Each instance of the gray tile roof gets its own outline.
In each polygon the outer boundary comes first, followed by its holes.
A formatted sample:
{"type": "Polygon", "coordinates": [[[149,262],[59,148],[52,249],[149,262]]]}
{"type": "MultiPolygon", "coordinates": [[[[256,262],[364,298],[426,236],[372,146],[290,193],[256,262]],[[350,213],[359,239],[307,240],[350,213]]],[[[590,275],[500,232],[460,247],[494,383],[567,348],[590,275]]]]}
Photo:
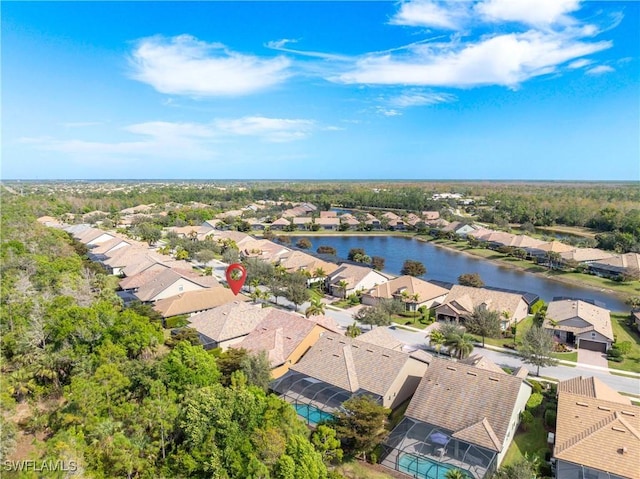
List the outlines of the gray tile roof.
{"type": "Polygon", "coordinates": [[[406,411],[406,416],[438,427],[451,432],[453,436],[495,451],[501,450],[508,431],[510,419],[524,379],[479,368],[473,366],[447,360],[434,358],[416,391],[406,411]]]}
{"type": "Polygon", "coordinates": [[[384,396],[410,358],[408,354],[332,333],[327,333],[309,350],[298,364],[294,365],[291,369],[353,393],[361,389],[377,395],[384,396]]]}

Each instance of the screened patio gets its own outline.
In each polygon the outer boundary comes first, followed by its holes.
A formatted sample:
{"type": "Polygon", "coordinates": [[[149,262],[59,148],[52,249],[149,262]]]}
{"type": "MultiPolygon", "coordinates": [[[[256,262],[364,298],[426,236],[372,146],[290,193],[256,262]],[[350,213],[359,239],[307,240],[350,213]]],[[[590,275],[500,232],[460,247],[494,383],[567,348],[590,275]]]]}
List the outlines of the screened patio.
{"type": "Polygon", "coordinates": [[[421,479],[443,479],[450,469],[461,469],[469,478],[482,479],[494,472],[497,453],[471,444],[452,437],[449,432],[431,425],[406,417],[393,430],[383,445],[383,452],[381,464],[387,467],[421,479]]]}
{"type": "Polygon", "coordinates": [[[363,390],[359,390],[353,393],[314,378],[302,373],[290,370],[285,375],[271,383],[270,389],[294,406],[299,415],[310,425],[316,425],[319,421],[331,419],[336,411],[340,410],[342,404],[353,396],[368,395],[381,402],[381,396],[375,395],[363,390]]]}

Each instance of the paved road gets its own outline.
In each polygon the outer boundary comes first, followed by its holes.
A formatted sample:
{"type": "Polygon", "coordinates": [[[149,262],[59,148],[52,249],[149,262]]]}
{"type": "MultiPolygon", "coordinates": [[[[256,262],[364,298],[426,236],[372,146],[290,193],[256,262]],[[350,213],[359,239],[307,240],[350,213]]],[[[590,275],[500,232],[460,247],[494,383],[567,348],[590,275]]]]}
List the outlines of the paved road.
{"type": "MultiPolygon", "coordinates": [[[[562,380],[570,379],[577,376],[583,376],[587,377],[594,376],[601,380],[615,390],[632,394],[640,395],[640,379],[633,377],[624,377],[580,365],[573,367],[560,365],[540,368],[540,376],[562,380]]],[[[515,367],[523,366],[531,370],[533,366],[524,364],[518,356],[484,348],[478,347],[474,349],[474,354],[481,354],[500,366],[515,367]]],[[[397,339],[413,348],[420,349],[426,349],[425,331],[418,332],[410,331],[391,326],[387,328],[397,339]]],[[[326,315],[335,319],[341,326],[345,327],[354,322],[350,312],[342,310],[338,311],[327,308],[326,315]]],[[[304,311],[304,306],[299,310],[304,311]]],[[[535,369],[531,372],[535,373],[535,369]]]]}

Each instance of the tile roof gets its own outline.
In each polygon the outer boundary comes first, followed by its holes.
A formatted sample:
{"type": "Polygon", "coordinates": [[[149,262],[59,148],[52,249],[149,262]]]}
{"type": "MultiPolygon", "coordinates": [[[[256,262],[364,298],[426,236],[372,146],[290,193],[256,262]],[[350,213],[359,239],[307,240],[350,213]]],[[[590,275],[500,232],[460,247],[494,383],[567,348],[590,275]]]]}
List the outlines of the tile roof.
{"type": "MultiPolygon", "coordinates": [[[[374,271],[372,268],[361,266],[346,264],[341,264],[329,277],[329,284],[335,284],[343,280],[347,281],[348,284],[347,289],[353,288],[369,274],[374,271]]],[[[384,276],[381,272],[376,271],[379,275],[384,276]]]]}
{"type": "Polygon", "coordinates": [[[199,333],[218,342],[224,341],[244,336],[248,334],[270,313],[269,308],[266,308],[246,302],[235,301],[194,315],[189,318],[189,327],[196,329],[199,333]]]}
{"type": "Polygon", "coordinates": [[[551,301],[548,306],[546,316],[544,323],[544,328],[569,331],[579,334],[593,330],[613,341],[614,339],[609,310],[591,304],[580,300],[568,300],[551,301]],[[568,321],[574,318],[579,318],[590,325],[586,327],[579,327],[562,323],[568,321]],[[558,325],[551,325],[551,320],[555,320],[558,325]]]}
{"type": "Polygon", "coordinates": [[[609,252],[594,248],[578,248],[572,251],[564,252],[560,253],[560,256],[565,260],[570,260],[578,262],[593,261],[603,260],[615,257],[611,252],[609,252]]]}
{"type": "Polygon", "coordinates": [[[472,313],[474,308],[482,305],[486,305],[487,309],[501,313],[507,311],[512,312],[512,317],[521,301],[524,301],[522,295],[483,288],[477,288],[459,285],[454,285],[449,292],[443,304],[447,304],[456,303],[465,309],[467,313],[472,313]]]}
{"type": "Polygon", "coordinates": [[[585,378],[580,376],[571,379],[559,382],[557,388],[558,393],[562,392],[614,402],[628,405],[632,404],[630,399],[620,394],[595,377],[589,377],[585,378]]]}
{"type": "Polygon", "coordinates": [[[598,261],[598,265],[603,265],[618,268],[634,270],[640,270],[640,254],[636,253],[626,253],[622,254],[615,255],[609,258],[598,261]]]}
{"type": "Polygon", "coordinates": [[[410,295],[418,294],[418,302],[423,302],[429,300],[448,294],[449,290],[424,280],[406,275],[399,277],[378,285],[365,293],[370,296],[377,298],[383,298],[390,299],[397,295],[401,295],[404,289],[410,295]]]}
{"type": "Polygon", "coordinates": [[[241,342],[233,347],[238,348],[243,348],[253,352],[266,351],[272,367],[276,367],[285,363],[289,357],[296,349],[312,332],[319,324],[298,315],[273,308],[269,313],[241,342]]]}
{"type": "Polygon", "coordinates": [[[159,300],[153,305],[153,309],[159,312],[165,318],[178,315],[187,314],[210,309],[232,302],[244,302],[250,299],[241,294],[235,295],[230,289],[220,286],[199,290],[185,292],[175,296],[159,300]]]}
{"type": "Polygon", "coordinates": [[[405,344],[398,340],[384,327],[376,327],[356,337],[360,341],[394,350],[402,351],[403,345],[405,344]]]}
{"type": "Polygon", "coordinates": [[[572,251],[576,249],[576,247],[565,244],[555,240],[553,241],[544,243],[540,245],[535,246],[531,249],[533,249],[544,252],[555,252],[559,253],[572,251]]]}
{"type": "Polygon", "coordinates": [[[512,413],[523,383],[523,379],[511,375],[501,374],[458,362],[434,358],[416,391],[406,411],[406,416],[452,432],[453,436],[494,451],[501,451],[508,431],[512,413]]]}
{"type": "Polygon", "coordinates": [[[409,354],[331,333],[327,333],[307,352],[300,362],[294,365],[291,369],[353,393],[361,389],[373,394],[384,396],[410,358],[409,354]]]}
{"type": "Polygon", "coordinates": [[[475,367],[481,369],[499,374],[508,374],[496,364],[482,355],[477,354],[468,357],[457,362],[460,363],[470,365],[475,367]]]}
{"type": "Polygon", "coordinates": [[[149,281],[142,285],[134,295],[142,302],[151,301],[163,291],[181,279],[185,279],[203,288],[211,287],[216,278],[196,277],[191,275],[187,275],[185,271],[180,271],[168,268],[159,273],[149,281]]]}
{"type": "Polygon", "coordinates": [[[640,479],[640,407],[570,393],[562,390],[558,395],[558,407],[554,455],[556,459],[611,473],[624,478],[640,479]]]}

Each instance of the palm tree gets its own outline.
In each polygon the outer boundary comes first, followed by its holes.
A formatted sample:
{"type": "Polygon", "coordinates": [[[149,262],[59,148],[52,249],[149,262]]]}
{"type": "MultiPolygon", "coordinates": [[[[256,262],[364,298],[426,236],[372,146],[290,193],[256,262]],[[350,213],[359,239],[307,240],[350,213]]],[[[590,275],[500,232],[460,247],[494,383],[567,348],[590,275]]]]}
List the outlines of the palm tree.
{"type": "Polygon", "coordinates": [[[315,298],[311,300],[310,305],[305,311],[305,316],[308,318],[315,315],[324,315],[325,311],[325,304],[319,298],[315,298]]]}
{"type": "Polygon", "coordinates": [[[345,280],[340,280],[336,285],[342,290],[343,294],[343,299],[346,299],[346,291],[347,293],[348,282],[345,280]]]}
{"type": "Polygon", "coordinates": [[[462,471],[462,470],[456,468],[454,469],[450,469],[446,472],[445,477],[445,479],[466,479],[468,478],[467,474],[462,471]]]}
{"type": "Polygon", "coordinates": [[[419,300],[420,296],[419,293],[414,293],[410,298],[413,303],[414,321],[415,324],[416,313],[418,309],[417,305],[418,305],[419,300]]]}
{"type": "Polygon", "coordinates": [[[445,340],[444,345],[448,347],[451,354],[459,359],[463,359],[469,356],[473,350],[473,340],[472,336],[463,333],[459,335],[455,333],[446,337],[445,340]]]}
{"type": "Polygon", "coordinates": [[[439,357],[440,350],[445,341],[445,336],[438,330],[433,330],[430,334],[430,344],[434,346],[437,352],[437,353],[439,357]]]}
{"type": "Polygon", "coordinates": [[[354,338],[361,334],[363,332],[362,331],[355,321],[354,323],[348,326],[346,330],[346,336],[353,338],[354,338]]]}

